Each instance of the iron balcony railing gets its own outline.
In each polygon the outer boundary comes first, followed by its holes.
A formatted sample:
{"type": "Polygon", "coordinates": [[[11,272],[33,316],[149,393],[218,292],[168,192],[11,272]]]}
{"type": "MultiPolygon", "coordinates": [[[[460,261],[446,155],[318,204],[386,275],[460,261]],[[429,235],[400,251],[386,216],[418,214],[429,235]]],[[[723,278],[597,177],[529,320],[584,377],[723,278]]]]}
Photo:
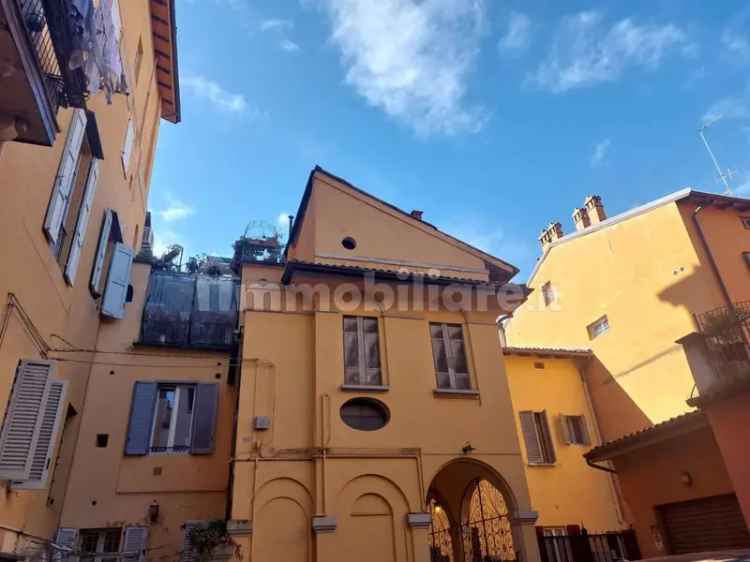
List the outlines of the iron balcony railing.
{"type": "Polygon", "coordinates": [[[720,379],[718,383],[728,383],[741,380],[750,381],[750,301],[736,302],[732,307],[721,307],[695,316],[700,332],[704,336],[709,354],[709,358],[714,370],[720,379]]]}
{"type": "Polygon", "coordinates": [[[544,534],[541,528],[537,528],[540,532],[538,536],[540,555],[542,562],[612,562],[640,560],[641,555],[634,531],[629,530],[596,534],[590,534],[585,531],[572,534],[544,534]]]}
{"type": "Polygon", "coordinates": [[[73,68],[71,61],[75,51],[76,39],[83,35],[85,23],[80,9],[89,10],[92,0],[17,0],[28,40],[36,56],[39,69],[44,78],[47,97],[54,114],[59,106],[84,107],[87,89],[85,75],[81,67],[73,68]]]}

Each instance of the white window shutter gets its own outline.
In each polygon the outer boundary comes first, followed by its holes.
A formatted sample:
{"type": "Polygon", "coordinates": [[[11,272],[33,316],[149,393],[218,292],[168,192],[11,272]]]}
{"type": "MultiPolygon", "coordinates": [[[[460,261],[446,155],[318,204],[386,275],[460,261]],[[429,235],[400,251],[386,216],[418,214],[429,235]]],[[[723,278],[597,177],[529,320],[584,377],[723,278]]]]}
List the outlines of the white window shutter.
{"type": "Polygon", "coordinates": [[[18,367],[0,435],[0,479],[9,480],[28,480],[30,473],[33,455],[39,436],[43,407],[46,401],[49,387],[48,382],[53,366],[50,361],[23,361],[18,367]]]}
{"type": "Polygon", "coordinates": [[[143,526],[129,526],[124,528],[121,550],[123,560],[130,562],[143,562],[147,559],[146,552],[148,544],[148,528],[143,526]]]}
{"type": "Polygon", "coordinates": [[[120,14],[119,0],[111,0],[111,19],[112,27],[114,34],[115,42],[119,44],[121,33],[122,26],[120,14]]]}
{"type": "Polygon", "coordinates": [[[133,119],[130,117],[127,127],[122,152],[122,157],[123,171],[127,176],[128,166],[132,151],[135,138],[135,133],[133,119]]]}
{"type": "Polygon", "coordinates": [[[74,182],[76,167],[87,120],[85,111],[81,109],[76,109],[73,114],[61,158],[57,174],[54,182],[52,194],[44,224],[44,231],[50,241],[55,245],[58,241],[59,234],[74,182]]]}
{"type": "Polygon", "coordinates": [[[73,286],[85,239],[86,231],[90,216],[99,175],[100,160],[93,159],[90,166],[86,183],[84,194],[80,208],[70,252],[64,273],[64,277],[69,284],[73,286]]]}
{"type": "Polygon", "coordinates": [[[65,410],[68,384],[66,381],[50,380],[47,395],[42,413],[42,419],[39,431],[39,436],[33,452],[29,477],[27,481],[14,484],[14,488],[27,489],[43,489],[47,487],[49,473],[54,461],[54,454],[58,444],[61,430],[65,417],[65,410]]]}
{"type": "Polygon", "coordinates": [[[116,243],[114,248],[107,281],[103,299],[101,311],[103,315],[119,319],[124,317],[124,308],[129,284],[133,258],[133,250],[127,245],[123,243],[116,243]]]}
{"type": "Polygon", "coordinates": [[[101,286],[107,247],[108,247],[113,221],[113,211],[110,209],[106,209],[105,212],[92,271],[90,283],[90,289],[93,295],[97,297],[101,296],[102,292],[101,286]]]}
{"type": "MultiPolygon", "coordinates": [[[[78,534],[78,529],[72,528],[58,528],[54,543],[59,547],[63,547],[63,549],[69,549],[74,552],[77,550],[78,534]]],[[[64,550],[55,549],[53,557],[53,562],[78,562],[78,556],[67,555],[64,550]]]]}

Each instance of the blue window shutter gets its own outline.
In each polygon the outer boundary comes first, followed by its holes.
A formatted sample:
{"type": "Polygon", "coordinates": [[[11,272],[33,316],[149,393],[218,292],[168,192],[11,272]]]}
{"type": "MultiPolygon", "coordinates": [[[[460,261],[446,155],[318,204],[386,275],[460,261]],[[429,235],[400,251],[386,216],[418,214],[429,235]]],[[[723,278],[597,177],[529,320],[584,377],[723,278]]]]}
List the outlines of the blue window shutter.
{"type": "Polygon", "coordinates": [[[134,386],[125,450],[125,455],[145,455],[149,452],[151,432],[158,385],[152,382],[136,382],[134,386]]]}
{"type": "Polygon", "coordinates": [[[122,243],[116,243],[114,249],[105,291],[102,303],[101,313],[106,316],[119,319],[124,318],[124,305],[126,301],[128,286],[130,282],[130,276],[132,267],[133,255],[133,249],[122,243]]]}
{"type": "Polygon", "coordinates": [[[194,411],[192,434],[191,454],[210,454],[214,452],[215,438],[215,431],[218,406],[218,384],[213,383],[209,384],[197,384],[194,411]]]}

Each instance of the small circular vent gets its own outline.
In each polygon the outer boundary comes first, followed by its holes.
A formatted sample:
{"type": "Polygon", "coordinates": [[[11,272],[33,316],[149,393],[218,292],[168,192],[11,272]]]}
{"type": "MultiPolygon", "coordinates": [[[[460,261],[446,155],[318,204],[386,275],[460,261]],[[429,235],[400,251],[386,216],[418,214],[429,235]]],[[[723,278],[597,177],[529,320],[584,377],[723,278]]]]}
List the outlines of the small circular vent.
{"type": "Polygon", "coordinates": [[[353,250],[355,249],[357,245],[356,240],[351,237],[344,237],[346,238],[342,239],[341,243],[344,248],[348,250],[353,250]]]}
{"type": "Polygon", "coordinates": [[[389,422],[390,416],[390,412],[385,404],[377,400],[369,398],[354,398],[344,403],[341,408],[340,413],[341,417],[345,424],[354,429],[364,431],[374,431],[382,428],[389,422]]]}

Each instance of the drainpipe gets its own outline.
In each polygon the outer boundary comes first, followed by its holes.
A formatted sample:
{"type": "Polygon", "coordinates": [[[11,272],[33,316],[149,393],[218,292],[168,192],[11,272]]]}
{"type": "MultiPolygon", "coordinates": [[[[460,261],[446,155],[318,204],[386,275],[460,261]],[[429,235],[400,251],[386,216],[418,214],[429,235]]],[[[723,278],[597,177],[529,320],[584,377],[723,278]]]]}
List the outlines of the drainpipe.
{"type": "Polygon", "coordinates": [[[705,208],[700,204],[692,213],[692,219],[703,248],[708,258],[710,267],[717,280],[723,296],[729,308],[733,309],[733,302],[719,270],[713,254],[708,244],[698,216],[700,212],[705,208]]]}

